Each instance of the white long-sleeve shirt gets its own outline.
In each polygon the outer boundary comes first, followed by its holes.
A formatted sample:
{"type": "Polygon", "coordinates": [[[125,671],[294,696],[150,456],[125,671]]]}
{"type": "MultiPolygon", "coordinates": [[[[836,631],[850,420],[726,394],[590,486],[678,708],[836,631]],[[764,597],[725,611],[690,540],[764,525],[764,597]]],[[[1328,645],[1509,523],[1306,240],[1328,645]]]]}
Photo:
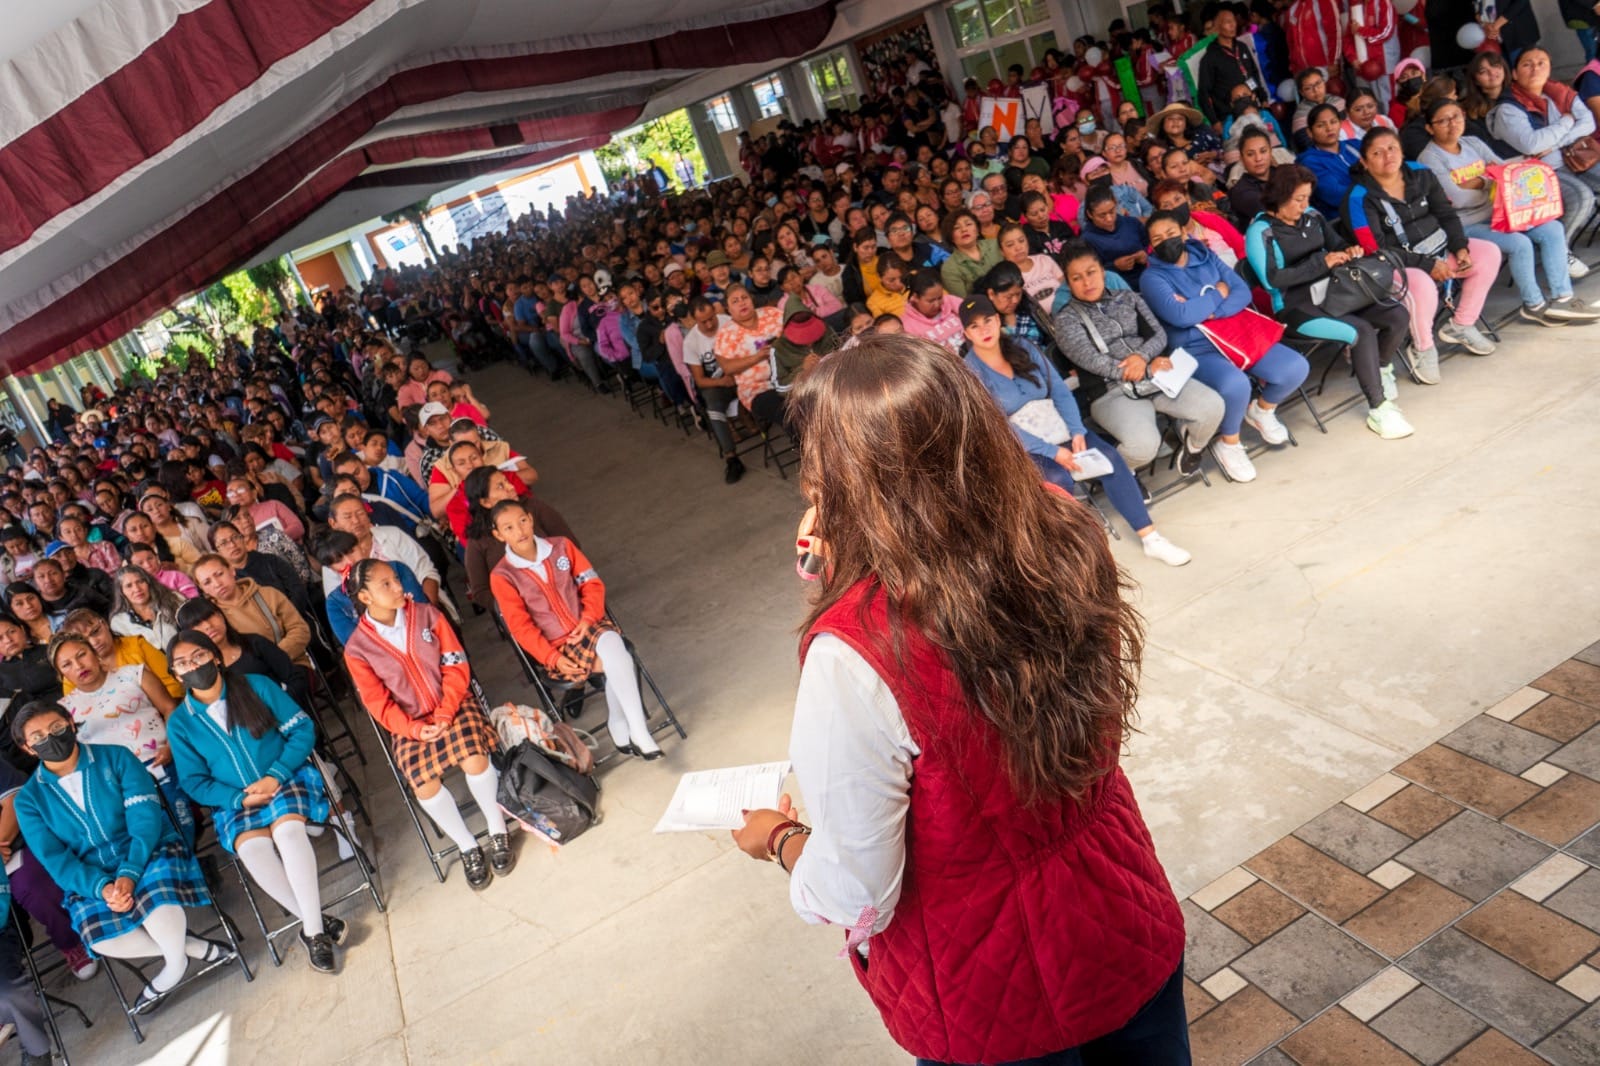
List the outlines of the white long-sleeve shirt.
{"type": "Polygon", "coordinates": [[[890,689],[867,662],[844,641],[827,633],[814,639],[801,672],[790,744],[790,755],[813,829],[790,880],[791,904],[806,922],[858,928],[864,936],[887,927],[899,898],[905,862],[905,830],[914,758],[920,754],[890,689]]]}

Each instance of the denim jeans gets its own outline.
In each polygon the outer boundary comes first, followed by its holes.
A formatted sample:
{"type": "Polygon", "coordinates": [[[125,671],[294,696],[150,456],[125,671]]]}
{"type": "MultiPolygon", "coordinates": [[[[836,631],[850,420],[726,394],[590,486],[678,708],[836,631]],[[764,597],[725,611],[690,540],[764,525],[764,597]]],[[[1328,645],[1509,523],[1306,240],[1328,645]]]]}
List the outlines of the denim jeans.
{"type": "Polygon", "coordinates": [[[1563,166],[1557,168],[1556,172],[1563,200],[1562,224],[1570,248],[1577,233],[1591,220],[1596,208],[1596,197],[1595,188],[1588,175],[1594,174],[1596,180],[1600,180],[1599,167],[1581,175],[1575,174],[1563,166]]]}
{"type": "MultiPolygon", "coordinates": [[[[1137,479],[1119,452],[1096,434],[1090,431],[1085,433],[1085,439],[1089,447],[1098,449],[1112,465],[1112,472],[1099,480],[1109,502],[1136,532],[1153,524],[1137,479]]],[[[1071,473],[1052,459],[1029,453],[1045,480],[1077,496],[1074,490],[1077,483],[1071,473]]]]}
{"type": "Polygon", "coordinates": [[[1596,57],[1596,31],[1593,27],[1574,30],[1583,50],[1585,62],[1593,61],[1596,57]]]}
{"type": "Polygon", "coordinates": [[[1503,233],[1494,231],[1488,223],[1474,223],[1464,227],[1468,237],[1486,240],[1498,247],[1508,264],[1523,304],[1532,308],[1545,302],[1539,283],[1535,260],[1535,252],[1544,273],[1551,298],[1564,299],[1572,294],[1572,286],[1567,264],[1569,252],[1565,232],[1560,222],[1552,220],[1520,233],[1503,233]]]}
{"type": "MultiPolygon", "coordinates": [[[[1188,1066],[1191,1062],[1186,1011],[1183,998],[1183,972],[1181,963],[1162,988],[1129,1022],[1119,1029],[1074,1048],[1004,1064],[999,1066],[1188,1066]]],[[[917,1059],[918,1066],[943,1066],[930,1060],[917,1059]]]]}
{"type": "Polygon", "coordinates": [[[1198,364],[1194,377],[1221,395],[1225,405],[1224,415],[1217,432],[1224,436],[1238,435],[1251,395],[1250,377],[1262,382],[1262,398],[1266,403],[1276,405],[1292,395],[1309,374],[1309,366],[1304,356],[1282,344],[1275,345],[1247,372],[1241,371],[1208,344],[1204,349],[1194,353],[1198,364]]]}
{"type": "Polygon", "coordinates": [[[548,335],[544,330],[520,335],[519,348],[550,375],[555,376],[560,369],[560,361],[552,351],[548,335]]]}

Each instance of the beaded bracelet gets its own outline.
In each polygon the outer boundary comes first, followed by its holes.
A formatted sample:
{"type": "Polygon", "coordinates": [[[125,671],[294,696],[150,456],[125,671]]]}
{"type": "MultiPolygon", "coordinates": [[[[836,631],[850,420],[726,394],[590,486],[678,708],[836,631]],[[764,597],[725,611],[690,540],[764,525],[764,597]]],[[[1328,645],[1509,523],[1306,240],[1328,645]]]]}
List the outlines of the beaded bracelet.
{"type": "Polygon", "coordinates": [[[797,823],[787,830],[779,840],[774,855],[778,865],[787,873],[791,873],[790,868],[783,863],[783,848],[791,837],[798,835],[802,836],[811,834],[811,828],[797,823]]]}

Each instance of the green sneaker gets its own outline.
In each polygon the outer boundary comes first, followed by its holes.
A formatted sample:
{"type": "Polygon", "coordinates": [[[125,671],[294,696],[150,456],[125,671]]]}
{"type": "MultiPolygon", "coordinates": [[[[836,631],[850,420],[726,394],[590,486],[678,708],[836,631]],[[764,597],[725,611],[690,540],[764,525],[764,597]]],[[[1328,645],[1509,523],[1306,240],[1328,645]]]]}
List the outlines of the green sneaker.
{"type": "Polygon", "coordinates": [[[1390,399],[1378,406],[1370,409],[1367,421],[1368,428],[1385,440],[1399,439],[1412,435],[1414,430],[1397,405],[1390,399]]]}
{"type": "Polygon", "coordinates": [[[1386,402],[1393,402],[1397,400],[1398,393],[1395,367],[1391,364],[1380,368],[1381,389],[1383,397],[1386,402]]]}

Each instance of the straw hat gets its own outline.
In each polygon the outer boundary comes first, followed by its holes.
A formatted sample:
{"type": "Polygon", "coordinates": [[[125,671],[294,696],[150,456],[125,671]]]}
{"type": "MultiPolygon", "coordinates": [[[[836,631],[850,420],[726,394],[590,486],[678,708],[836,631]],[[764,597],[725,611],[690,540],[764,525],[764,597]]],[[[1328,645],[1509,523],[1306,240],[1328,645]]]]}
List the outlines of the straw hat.
{"type": "Polygon", "coordinates": [[[1179,102],[1171,102],[1149,117],[1146,128],[1156,132],[1162,128],[1165,118],[1174,113],[1183,115],[1187,123],[1191,125],[1198,125],[1204,122],[1204,118],[1199,110],[1179,102]]]}

